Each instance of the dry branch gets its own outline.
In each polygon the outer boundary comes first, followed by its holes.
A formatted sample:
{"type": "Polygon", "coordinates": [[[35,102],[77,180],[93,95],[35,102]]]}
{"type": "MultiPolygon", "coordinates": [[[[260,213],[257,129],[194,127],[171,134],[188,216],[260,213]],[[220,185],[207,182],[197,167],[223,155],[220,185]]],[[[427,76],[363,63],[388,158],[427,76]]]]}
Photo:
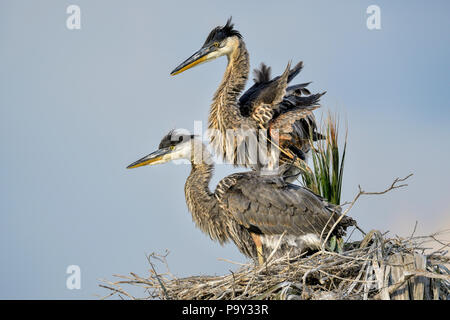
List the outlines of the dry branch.
{"type": "Polygon", "coordinates": [[[404,178],[398,178],[394,179],[393,183],[388,188],[383,191],[379,192],[367,192],[362,189],[360,185],[358,186],[359,190],[359,191],[352,201],[348,206],[343,212],[342,214],[336,221],[332,227],[329,231],[325,239],[322,243],[322,251],[324,251],[329,238],[331,235],[333,231],[340,222],[347,214],[351,209],[353,206],[362,195],[379,195],[384,194],[395,189],[401,188],[407,186],[407,184],[404,184],[398,185],[399,182],[403,182],[413,175],[412,173],[410,174],[404,178]]]}

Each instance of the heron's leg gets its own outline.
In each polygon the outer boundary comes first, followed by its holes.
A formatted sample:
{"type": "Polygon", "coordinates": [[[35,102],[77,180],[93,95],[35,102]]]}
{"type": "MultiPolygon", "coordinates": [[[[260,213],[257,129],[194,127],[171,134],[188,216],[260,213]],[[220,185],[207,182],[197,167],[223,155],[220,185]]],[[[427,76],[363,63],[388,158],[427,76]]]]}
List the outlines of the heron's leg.
{"type": "Polygon", "coordinates": [[[254,233],[251,233],[252,238],[256,246],[258,258],[258,261],[259,265],[263,265],[264,263],[264,259],[263,255],[262,246],[261,240],[259,235],[254,233]]]}

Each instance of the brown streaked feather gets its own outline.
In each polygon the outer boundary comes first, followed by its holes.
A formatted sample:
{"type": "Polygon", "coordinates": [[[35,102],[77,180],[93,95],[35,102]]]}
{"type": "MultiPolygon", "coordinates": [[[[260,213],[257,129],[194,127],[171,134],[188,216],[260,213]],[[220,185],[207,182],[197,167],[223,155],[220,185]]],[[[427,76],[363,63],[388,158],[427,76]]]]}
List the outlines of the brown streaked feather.
{"type": "Polygon", "coordinates": [[[293,140],[291,134],[294,130],[294,123],[300,120],[312,115],[312,111],[318,108],[320,106],[310,106],[308,107],[298,107],[294,109],[285,112],[281,114],[270,122],[269,128],[271,137],[277,136],[280,140],[293,140]]]}
{"type": "Polygon", "coordinates": [[[271,119],[273,118],[274,110],[272,105],[263,103],[254,107],[254,110],[252,114],[252,117],[256,122],[260,128],[267,128],[271,119]]]}
{"type": "Polygon", "coordinates": [[[290,64],[289,62],[283,74],[275,81],[273,81],[261,91],[258,97],[254,102],[253,112],[251,116],[256,120],[260,128],[267,128],[270,120],[273,118],[274,110],[278,104],[282,103],[286,91],[287,83],[287,79],[289,75],[290,69],[290,64]]]}
{"type": "Polygon", "coordinates": [[[253,105],[256,107],[261,104],[266,104],[270,105],[275,106],[280,103],[281,103],[285,95],[287,86],[287,80],[289,75],[290,69],[290,63],[288,63],[287,67],[281,76],[276,80],[272,81],[260,91],[258,97],[254,100],[253,105]]]}
{"type": "MultiPolygon", "coordinates": [[[[303,66],[301,62],[291,69],[289,63],[282,75],[268,81],[269,75],[269,68],[264,64],[255,80],[260,81],[256,83],[239,98],[245,86],[249,72],[249,59],[245,44],[242,39],[238,39],[239,43],[229,56],[229,61],[222,81],[214,95],[209,115],[209,128],[212,132],[219,131],[221,135],[211,135],[210,140],[212,147],[221,158],[228,162],[257,170],[273,164],[273,160],[268,163],[259,160],[266,159],[273,159],[273,141],[265,139],[261,141],[258,137],[258,143],[264,143],[271,146],[268,153],[264,157],[258,157],[256,163],[251,161],[237,162],[238,157],[231,151],[240,150],[250,150],[244,139],[234,139],[234,145],[229,148],[230,144],[225,139],[228,130],[251,129],[249,130],[268,129],[269,123],[283,113],[299,106],[306,106],[310,103],[317,103],[319,96],[302,96],[302,89],[308,85],[303,84],[293,88],[293,94],[287,95],[287,84],[299,73],[303,66]]],[[[304,153],[309,151],[310,147],[304,140],[297,136],[297,133],[304,133],[299,129],[310,123],[301,120],[293,123],[294,129],[289,134],[293,136],[289,140],[292,146],[277,146],[281,153],[280,163],[291,162],[296,155],[300,159],[305,159],[304,153]],[[285,147],[290,148],[285,151],[285,147]]],[[[244,159],[251,159],[247,155],[244,159]]],[[[310,130],[306,131],[309,135],[310,130]]]]}

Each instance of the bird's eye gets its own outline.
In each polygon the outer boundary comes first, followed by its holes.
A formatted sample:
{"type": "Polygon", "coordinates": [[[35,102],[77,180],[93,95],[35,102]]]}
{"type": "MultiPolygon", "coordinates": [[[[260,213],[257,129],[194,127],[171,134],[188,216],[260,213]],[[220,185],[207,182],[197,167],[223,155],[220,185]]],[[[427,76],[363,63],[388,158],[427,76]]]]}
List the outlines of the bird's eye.
{"type": "Polygon", "coordinates": [[[175,148],[174,144],[173,146],[172,144],[169,148],[170,150],[174,150],[175,148]]]}
{"type": "Polygon", "coordinates": [[[219,42],[215,42],[214,41],[213,46],[217,48],[218,46],[219,48],[219,42]]]}

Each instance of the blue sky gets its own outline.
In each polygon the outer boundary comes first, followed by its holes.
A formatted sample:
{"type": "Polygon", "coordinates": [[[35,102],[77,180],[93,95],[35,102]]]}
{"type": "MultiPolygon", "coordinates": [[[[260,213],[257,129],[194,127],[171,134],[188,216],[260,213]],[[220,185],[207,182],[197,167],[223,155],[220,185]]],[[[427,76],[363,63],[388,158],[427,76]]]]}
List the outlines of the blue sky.
{"type": "MultiPolygon", "coordinates": [[[[221,79],[226,63],[225,57],[174,77],[168,76],[171,70],[201,46],[209,31],[232,15],[237,29],[244,35],[253,68],[263,61],[270,65],[275,74],[281,73],[289,60],[303,60],[306,65],[297,81],[312,81],[311,91],[327,91],[318,115],[329,110],[339,113],[349,129],[349,142],[344,181],[343,200],[352,200],[360,183],[367,191],[384,189],[396,177],[414,173],[408,188],[377,197],[362,198],[350,213],[365,230],[378,229],[405,236],[410,234],[417,219],[419,233],[428,233],[450,227],[449,182],[449,61],[449,1],[287,1],[283,2],[239,1],[195,1],[174,3],[145,1],[49,1],[19,1],[5,0],[0,3],[0,144],[2,152],[0,171],[0,298],[94,298],[107,292],[98,287],[98,278],[111,278],[111,274],[132,272],[147,274],[146,253],[170,251],[169,262],[172,272],[179,276],[198,274],[222,274],[235,267],[217,258],[246,261],[233,245],[220,246],[196,229],[186,208],[183,188],[190,166],[171,164],[125,171],[127,165],[156,148],[162,135],[175,126],[192,129],[194,120],[206,121],[211,98],[221,79]],[[67,290],[65,269],[72,264],[79,265],[82,273],[82,290],[67,290]],[[81,30],[66,29],[66,7],[75,3],[81,7],[81,30]],[[368,30],[366,8],[373,3],[381,7],[381,30],[368,30]]],[[[234,170],[228,166],[219,166],[211,186],[234,170]]]]}

